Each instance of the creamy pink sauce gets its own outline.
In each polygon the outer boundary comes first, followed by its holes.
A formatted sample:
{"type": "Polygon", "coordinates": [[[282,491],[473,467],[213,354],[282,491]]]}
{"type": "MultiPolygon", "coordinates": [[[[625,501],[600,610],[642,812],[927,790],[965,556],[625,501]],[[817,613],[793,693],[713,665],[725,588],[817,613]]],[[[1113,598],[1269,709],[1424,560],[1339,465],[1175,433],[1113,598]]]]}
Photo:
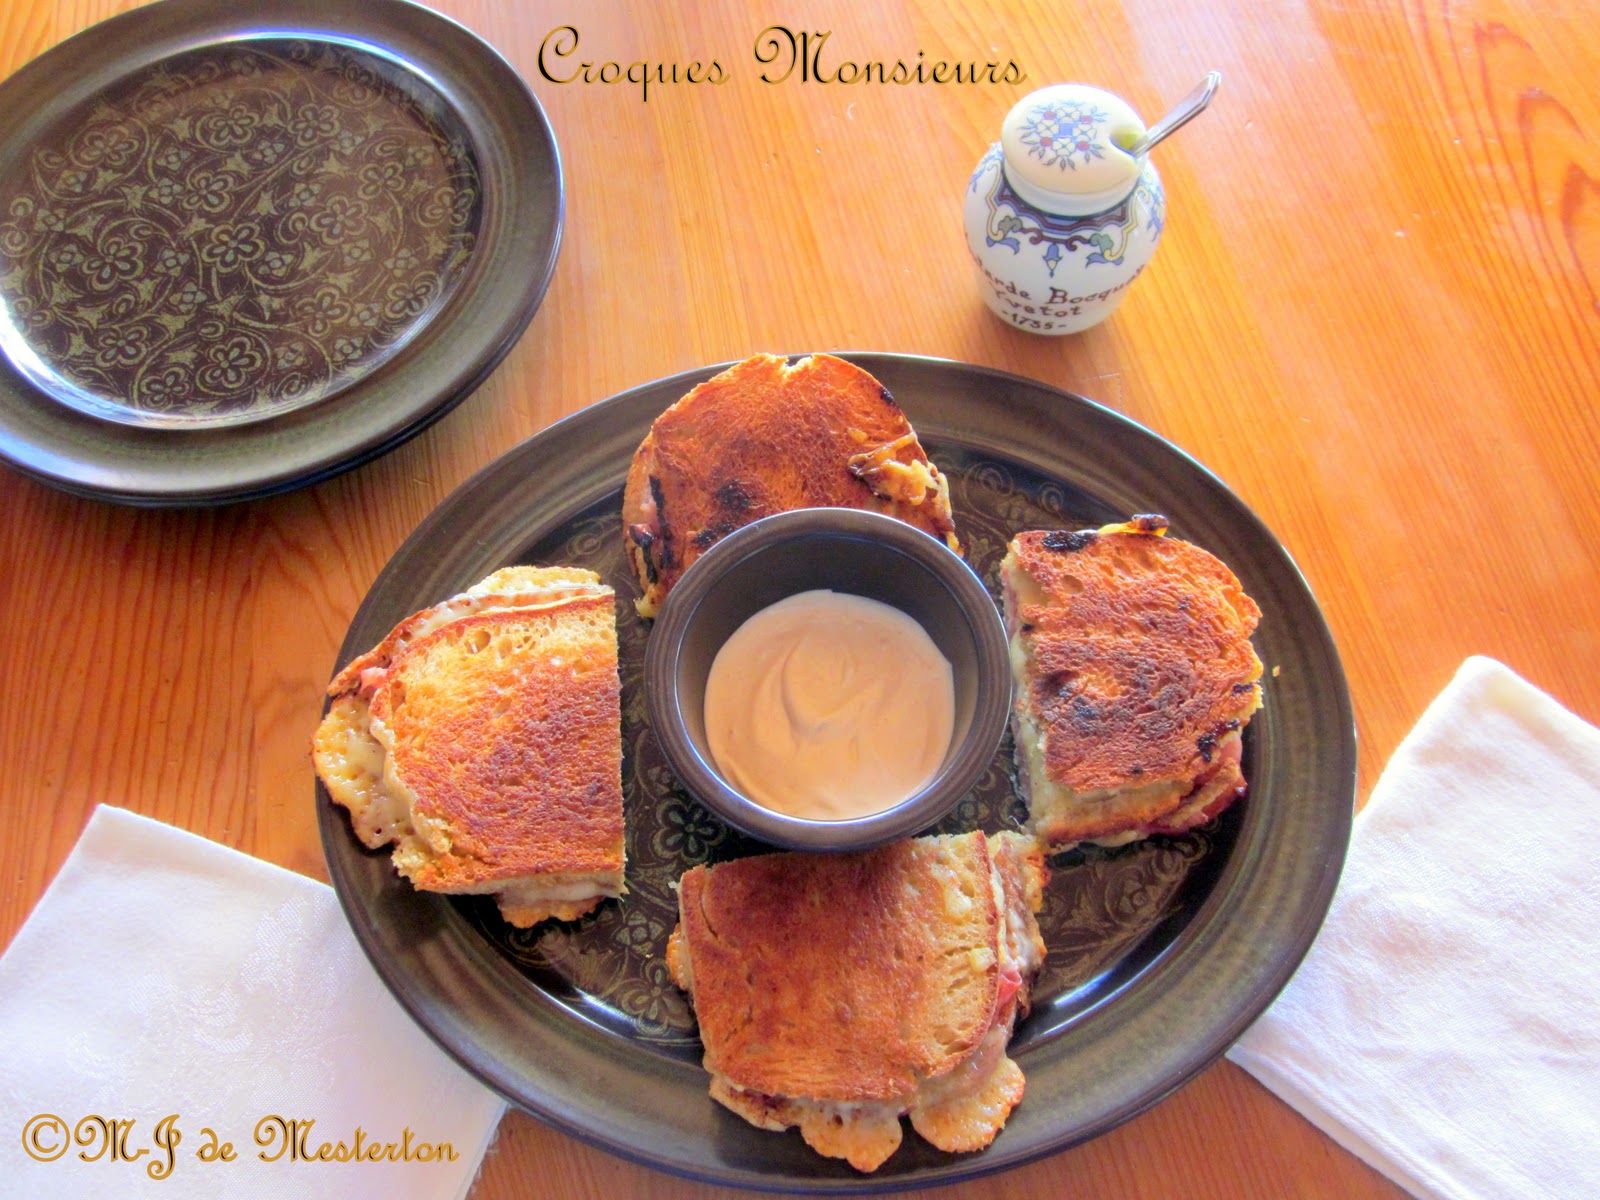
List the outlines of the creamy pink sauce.
{"type": "Polygon", "coordinates": [[[718,770],[735,789],[762,806],[790,815],[819,820],[839,820],[882,811],[912,796],[935,775],[949,748],[955,719],[952,667],[916,620],[889,605],[853,595],[818,590],[797,594],[756,613],[739,628],[718,653],[708,678],[705,707],[708,743],[718,770]]]}

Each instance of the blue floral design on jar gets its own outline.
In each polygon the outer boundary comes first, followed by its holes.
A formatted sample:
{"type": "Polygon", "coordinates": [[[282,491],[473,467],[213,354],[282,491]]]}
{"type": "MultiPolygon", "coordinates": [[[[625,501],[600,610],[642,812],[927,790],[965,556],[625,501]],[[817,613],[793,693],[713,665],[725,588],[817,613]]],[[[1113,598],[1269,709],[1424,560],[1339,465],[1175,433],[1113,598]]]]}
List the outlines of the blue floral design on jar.
{"type": "Polygon", "coordinates": [[[1094,104],[1052,101],[1037,105],[1029,110],[1023,127],[1022,140],[1029,148],[1028,153],[1047,164],[1076,171],[1075,156],[1081,156],[1084,164],[1105,155],[1095,136],[1096,128],[1109,122],[1109,114],[1094,104]]]}

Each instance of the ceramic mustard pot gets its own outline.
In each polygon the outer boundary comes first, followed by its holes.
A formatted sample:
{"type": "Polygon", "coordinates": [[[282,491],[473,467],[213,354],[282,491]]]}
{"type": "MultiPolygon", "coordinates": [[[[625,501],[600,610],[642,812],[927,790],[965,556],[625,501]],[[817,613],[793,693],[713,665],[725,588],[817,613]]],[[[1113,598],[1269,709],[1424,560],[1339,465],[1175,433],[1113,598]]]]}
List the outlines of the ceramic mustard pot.
{"type": "Polygon", "coordinates": [[[1016,104],[1004,120],[1000,138],[978,162],[965,196],[964,217],[968,244],[982,272],[986,302],[994,312],[1023,331],[1057,336],[1084,330],[1110,316],[1156,251],[1165,220],[1165,198],[1158,170],[1138,145],[1146,132],[1144,122],[1124,100],[1102,89],[1080,84],[1059,84],[1031,93],[1016,104]]]}

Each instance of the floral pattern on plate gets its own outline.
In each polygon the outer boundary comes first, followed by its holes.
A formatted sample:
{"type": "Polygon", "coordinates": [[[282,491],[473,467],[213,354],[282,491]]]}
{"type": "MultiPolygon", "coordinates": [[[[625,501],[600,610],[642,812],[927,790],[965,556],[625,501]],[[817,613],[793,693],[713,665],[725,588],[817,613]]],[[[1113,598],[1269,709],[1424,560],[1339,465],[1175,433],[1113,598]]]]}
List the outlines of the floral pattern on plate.
{"type": "Polygon", "coordinates": [[[91,415],[122,423],[192,427],[256,421],[322,400],[374,370],[419,329],[451,294],[474,250],[481,216],[481,185],[476,160],[446,107],[418,78],[370,54],[323,41],[265,41],[189,52],[156,64],[61,118],[0,190],[0,295],[10,319],[1,325],[6,355],[51,397],[91,415]]]}

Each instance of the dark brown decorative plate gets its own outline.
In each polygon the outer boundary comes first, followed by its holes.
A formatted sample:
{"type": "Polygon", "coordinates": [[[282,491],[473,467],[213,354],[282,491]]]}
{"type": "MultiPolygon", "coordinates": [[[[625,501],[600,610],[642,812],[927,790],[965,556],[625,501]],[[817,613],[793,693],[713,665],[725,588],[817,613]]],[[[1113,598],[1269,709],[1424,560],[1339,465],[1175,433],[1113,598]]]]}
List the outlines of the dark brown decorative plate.
{"type": "Polygon", "coordinates": [[[39,57],[0,88],[0,458],[65,489],[140,504],[216,503],[300,486],[371,458],[424,428],[472,390],[521,334],[548,285],[559,241],[562,205],[558,151],[536,100],[513,69],[470,32],[425,8],[393,0],[329,6],[314,0],[270,0],[244,5],[208,0],[165,0],[95,26],[39,57]]]}
{"type": "MultiPolygon", "coordinates": [[[[1206,546],[1231,565],[1265,613],[1254,641],[1268,669],[1264,707],[1245,732],[1249,798],[1200,831],[1114,850],[1084,849],[1059,857],[1040,920],[1050,953],[1012,1052],[1028,1077],[1026,1097],[992,1147],[974,1155],[944,1155],[908,1133],[900,1150],[871,1177],[814,1154],[797,1135],[758,1131],[709,1100],[690,1008],[666,975],[663,945],[677,918],[672,884],[688,866],[756,851],[678,788],[647,726],[640,674],[648,629],[631,611],[637,591],[621,549],[620,492],[632,453],[660,412],[717,367],[658,381],[589,407],[508,452],[448,497],[399,550],[361,605],[341,652],[341,663],[377,643],[397,620],[512,562],[581,564],[595,569],[618,590],[630,893],[579,922],[519,932],[501,922],[491,901],[416,893],[394,873],[387,854],[366,851],[319,788],[319,820],[331,877],[358,938],[401,1003],[462,1064],[513,1102],[580,1138],[670,1171],[725,1184],[813,1192],[885,1191],[962,1179],[1016,1165],[1108,1130],[1164,1096],[1221,1054],[1285,983],[1320,925],[1342,863],[1353,811],[1356,765],[1352,714],[1337,654],[1316,604],[1290,558],[1255,516],[1203,467],[1138,425],[1090,402],[1025,379],[965,364],[895,355],[846,354],[892,390],[952,485],[953,507],[969,560],[992,589],[1008,539],[1022,528],[1094,526],[1152,510],[1170,515],[1173,534],[1206,546]]],[[[1007,739],[989,772],[941,829],[1015,828],[1022,818],[1007,739]]]]}

